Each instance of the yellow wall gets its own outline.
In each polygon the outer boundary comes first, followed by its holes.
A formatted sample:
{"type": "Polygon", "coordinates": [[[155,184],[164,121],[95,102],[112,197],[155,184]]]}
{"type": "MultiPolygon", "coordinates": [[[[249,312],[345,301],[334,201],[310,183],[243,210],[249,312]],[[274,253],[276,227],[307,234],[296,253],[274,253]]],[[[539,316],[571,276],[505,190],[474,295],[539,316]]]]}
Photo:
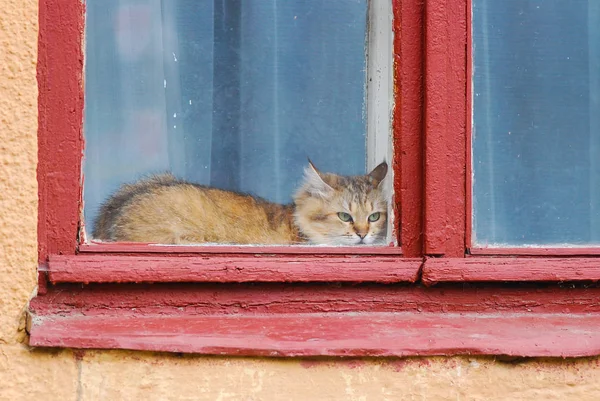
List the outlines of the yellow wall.
{"type": "Polygon", "coordinates": [[[132,352],[79,352],[68,350],[36,350],[28,347],[24,326],[23,311],[35,288],[37,191],[36,174],[37,146],[37,86],[35,75],[37,43],[37,2],[33,0],[0,0],[0,400],[259,400],[567,400],[600,400],[600,359],[558,360],[532,360],[518,364],[497,363],[493,358],[432,358],[307,361],[188,356],[132,352]]]}

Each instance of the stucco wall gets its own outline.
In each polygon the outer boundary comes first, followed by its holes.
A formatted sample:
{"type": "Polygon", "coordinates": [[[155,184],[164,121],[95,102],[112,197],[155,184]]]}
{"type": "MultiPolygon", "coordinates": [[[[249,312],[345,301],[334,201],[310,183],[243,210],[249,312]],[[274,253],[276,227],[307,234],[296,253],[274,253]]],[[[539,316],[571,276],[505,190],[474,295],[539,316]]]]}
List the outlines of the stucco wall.
{"type": "Polygon", "coordinates": [[[492,358],[440,358],[392,360],[279,360],[207,357],[125,352],[82,352],[67,350],[36,350],[28,348],[23,316],[24,307],[35,289],[37,190],[36,175],[37,88],[35,67],[37,46],[37,2],[33,0],[0,0],[0,400],[198,400],[521,400],[600,400],[600,359],[560,360],[532,360],[516,364],[499,363],[492,358]]]}

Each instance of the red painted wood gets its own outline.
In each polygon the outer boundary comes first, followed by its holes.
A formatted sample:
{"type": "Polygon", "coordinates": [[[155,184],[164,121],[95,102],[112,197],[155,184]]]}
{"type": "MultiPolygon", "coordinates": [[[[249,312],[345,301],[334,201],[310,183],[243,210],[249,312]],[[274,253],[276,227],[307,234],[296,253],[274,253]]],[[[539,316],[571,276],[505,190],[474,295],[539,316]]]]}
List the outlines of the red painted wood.
{"type": "Polygon", "coordinates": [[[79,247],[79,252],[84,253],[108,253],[131,254],[164,254],[168,255],[175,254],[247,254],[258,255],[262,254],[277,255],[398,255],[402,255],[402,250],[400,247],[388,246],[366,246],[344,247],[306,246],[209,246],[202,245],[192,246],[179,246],[136,243],[110,243],[92,242],[88,244],[81,244],[79,247]]]}
{"type": "Polygon", "coordinates": [[[230,256],[192,257],[176,256],[172,257],[105,255],[84,255],[72,256],[50,255],[48,267],[49,278],[52,283],[71,282],[87,283],[128,282],[311,282],[379,282],[383,283],[406,282],[416,282],[422,259],[408,259],[396,257],[354,257],[350,256],[312,257],[262,257],[251,255],[234,257],[230,256]]]}
{"type": "MultiPolygon", "coordinates": [[[[467,59],[466,55],[467,41],[467,13],[466,0],[447,0],[447,27],[448,31],[447,68],[447,129],[445,136],[445,147],[438,150],[447,154],[447,173],[446,192],[445,255],[451,257],[464,257],[466,246],[466,147],[467,127],[466,112],[467,98],[467,59]]],[[[436,197],[435,187],[429,196],[436,197]]]]}
{"type": "Polygon", "coordinates": [[[156,314],[129,316],[109,313],[103,316],[32,316],[29,324],[30,346],[82,348],[100,348],[258,356],[396,356],[468,354],[475,355],[545,356],[576,357],[600,354],[600,314],[486,314],[410,313],[340,313],[318,314],[212,315],[161,316],[156,314]]]}
{"type": "Polygon", "coordinates": [[[448,79],[446,71],[447,65],[448,30],[447,9],[447,0],[432,0],[426,5],[425,28],[425,111],[425,196],[424,249],[425,253],[441,255],[445,254],[446,196],[446,170],[447,166],[446,153],[442,149],[445,145],[445,137],[447,130],[447,94],[448,79]]]}
{"type": "Polygon", "coordinates": [[[43,295],[47,293],[49,284],[48,281],[47,268],[47,264],[43,264],[38,266],[37,285],[37,295],[43,295]]]}
{"type": "Polygon", "coordinates": [[[395,171],[394,198],[397,203],[396,221],[401,222],[400,237],[403,251],[406,257],[417,257],[422,255],[423,227],[423,145],[422,132],[423,120],[422,116],[423,102],[423,19],[424,2],[420,0],[393,0],[394,18],[394,83],[395,105],[393,117],[393,144],[395,152],[394,167],[395,171]]]}
{"type": "Polygon", "coordinates": [[[83,61],[82,44],[84,17],[84,2],[68,0],[39,0],[39,37],[37,74],[39,94],[38,101],[38,168],[37,172],[39,189],[38,224],[39,264],[44,263],[48,254],[74,254],[77,246],[77,234],[81,195],[81,162],[83,145],[82,130],[83,108],[83,85],[82,81],[83,61]]]}
{"type": "Polygon", "coordinates": [[[546,247],[544,248],[471,248],[469,253],[474,256],[541,256],[545,257],[562,256],[578,256],[582,257],[589,256],[600,256],[600,248],[578,248],[574,247],[564,248],[557,247],[557,248],[546,247]]]}
{"type": "Polygon", "coordinates": [[[440,282],[447,282],[518,281],[596,281],[600,279],[600,258],[497,258],[431,258],[425,261],[421,280],[426,284],[432,284],[440,282]]]}
{"type": "Polygon", "coordinates": [[[433,0],[426,2],[425,19],[425,186],[424,241],[425,253],[430,255],[463,256],[465,251],[466,197],[465,189],[466,107],[466,0],[433,0]]]}
{"type": "Polygon", "coordinates": [[[506,285],[460,284],[442,284],[432,287],[397,285],[360,284],[317,284],[251,283],[243,284],[191,283],[139,284],[92,284],[85,286],[78,284],[65,284],[50,286],[46,295],[34,298],[30,303],[30,311],[38,315],[102,315],[110,311],[118,311],[122,314],[130,313],[172,315],[250,313],[280,313],[373,312],[492,313],[600,313],[600,288],[594,287],[547,285],[526,286],[519,285],[508,289],[506,285]]]}
{"type": "Polygon", "coordinates": [[[513,288],[468,286],[409,287],[398,285],[301,285],[263,283],[259,284],[148,284],[61,285],[50,287],[47,295],[37,297],[30,302],[30,345],[39,346],[87,348],[111,348],[248,355],[297,356],[338,355],[373,356],[383,355],[500,354],[523,356],[583,356],[597,353],[595,334],[600,316],[600,288],[566,288],[555,286],[540,288],[513,288]]]}

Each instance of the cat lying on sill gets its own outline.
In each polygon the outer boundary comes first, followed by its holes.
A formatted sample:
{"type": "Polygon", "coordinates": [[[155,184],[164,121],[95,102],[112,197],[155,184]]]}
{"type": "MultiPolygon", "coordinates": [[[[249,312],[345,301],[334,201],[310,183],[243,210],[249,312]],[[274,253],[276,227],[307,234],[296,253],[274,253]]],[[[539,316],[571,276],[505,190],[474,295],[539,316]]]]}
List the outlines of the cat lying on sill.
{"type": "Polygon", "coordinates": [[[175,244],[220,243],[239,244],[289,245],[296,244],[354,245],[384,244],[386,238],[387,202],[380,184],[386,176],[388,167],[386,162],[381,163],[368,174],[360,176],[346,176],[320,172],[310,161],[305,170],[303,182],[293,196],[293,203],[288,205],[276,204],[254,196],[200,185],[180,180],[169,174],[155,175],[131,184],[125,184],[102,205],[94,227],[93,237],[98,240],[175,244]]]}

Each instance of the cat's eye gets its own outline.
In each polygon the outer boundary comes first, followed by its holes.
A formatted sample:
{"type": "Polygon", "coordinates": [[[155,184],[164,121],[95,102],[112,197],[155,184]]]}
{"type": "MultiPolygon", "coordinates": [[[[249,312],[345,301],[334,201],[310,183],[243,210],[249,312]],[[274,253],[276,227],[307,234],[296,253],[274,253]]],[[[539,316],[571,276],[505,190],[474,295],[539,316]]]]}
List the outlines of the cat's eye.
{"type": "Polygon", "coordinates": [[[374,212],[376,213],[372,213],[368,218],[368,221],[371,222],[375,222],[379,220],[380,216],[380,212],[374,212]]]}
{"type": "Polygon", "coordinates": [[[343,222],[348,222],[352,221],[352,218],[350,214],[344,212],[340,212],[339,211],[338,216],[343,222]]]}

